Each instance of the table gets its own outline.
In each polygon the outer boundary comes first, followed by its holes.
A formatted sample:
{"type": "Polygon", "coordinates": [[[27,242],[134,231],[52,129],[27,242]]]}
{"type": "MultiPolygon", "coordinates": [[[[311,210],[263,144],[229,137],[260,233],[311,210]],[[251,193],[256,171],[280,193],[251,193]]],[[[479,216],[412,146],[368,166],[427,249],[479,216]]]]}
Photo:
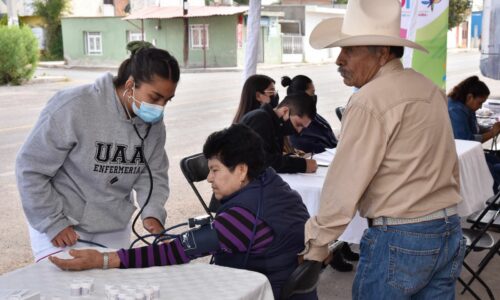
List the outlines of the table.
{"type": "MultiPolygon", "coordinates": [[[[485,201],[493,195],[493,180],[486,163],[481,143],[472,141],[455,140],[460,172],[460,193],[462,197],[462,201],[458,204],[458,214],[461,216],[467,216],[485,207],[485,201]]],[[[301,173],[299,174],[279,174],[288,184],[300,194],[311,216],[316,215],[319,209],[319,201],[321,192],[327,171],[327,165],[331,162],[335,154],[336,149],[327,149],[324,153],[314,155],[313,159],[317,160],[319,166],[317,172],[312,174],[301,173]]],[[[338,240],[352,243],[359,243],[364,230],[367,228],[367,220],[361,217],[357,213],[338,240]]]]}
{"type": "Polygon", "coordinates": [[[458,206],[458,214],[461,216],[467,216],[485,207],[485,201],[489,198],[493,196],[493,179],[486,163],[482,146],[480,142],[461,140],[455,140],[456,148],[458,157],[460,173],[460,192],[462,199],[458,206]]]}
{"type": "Polygon", "coordinates": [[[105,292],[105,285],[120,285],[127,284],[132,287],[140,285],[160,285],[160,299],[181,299],[185,300],[214,299],[274,300],[270,283],[265,276],[259,273],[196,262],[184,265],[156,267],[141,269],[129,269],[91,270],[79,272],[66,272],[59,269],[46,259],[38,263],[4,274],[0,276],[0,297],[4,289],[27,289],[31,291],[39,292],[48,300],[58,297],[62,299],[106,299],[105,292]],[[79,278],[90,278],[94,280],[95,292],[89,297],[70,297],[70,284],[79,278]]]}

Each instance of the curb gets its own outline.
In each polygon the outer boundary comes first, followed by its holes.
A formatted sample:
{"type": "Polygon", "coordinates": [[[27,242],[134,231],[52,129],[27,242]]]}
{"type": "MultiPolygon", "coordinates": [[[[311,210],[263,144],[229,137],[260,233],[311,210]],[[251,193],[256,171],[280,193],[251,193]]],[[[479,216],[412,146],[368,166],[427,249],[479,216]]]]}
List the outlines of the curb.
{"type": "Polygon", "coordinates": [[[34,77],[27,82],[26,83],[26,84],[30,84],[49,83],[62,82],[69,81],[69,78],[65,76],[37,76],[39,77],[34,77]]]}

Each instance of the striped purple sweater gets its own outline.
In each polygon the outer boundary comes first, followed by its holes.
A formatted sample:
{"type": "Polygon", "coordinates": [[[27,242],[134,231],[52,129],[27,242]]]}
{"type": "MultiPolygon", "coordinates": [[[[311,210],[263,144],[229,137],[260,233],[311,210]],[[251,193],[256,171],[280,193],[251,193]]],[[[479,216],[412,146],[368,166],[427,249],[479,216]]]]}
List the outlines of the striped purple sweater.
{"type": "MultiPolygon", "coordinates": [[[[271,228],[261,220],[257,220],[254,215],[244,208],[238,207],[234,207],[216,216],[213,224],[218,236],[219,244],[219,249],[214,249],[214,253],[219,252],[229,253],[246,252],[250,243],[253,229],[253,224],[257,223],[256,235],[250,253],[262,253],[271,243],[273,239],[273,234],[271,228]]],[[[140,268],[188,263],[191,259],[198,258],[195,256],[187,256],[178,237],[173,242],[130,249],[121,249],[117,252],[120,259],[120,268],[140,268]]]]}

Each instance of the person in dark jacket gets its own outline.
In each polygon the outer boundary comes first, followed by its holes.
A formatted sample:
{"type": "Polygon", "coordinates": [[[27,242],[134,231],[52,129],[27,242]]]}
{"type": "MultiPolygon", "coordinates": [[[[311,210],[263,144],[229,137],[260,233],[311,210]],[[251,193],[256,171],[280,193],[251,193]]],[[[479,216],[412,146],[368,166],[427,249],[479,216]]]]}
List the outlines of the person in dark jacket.
{"type": "Polygon", "coordinates": [[[274,109],[278,104],[279,100],[279,96],[275,88],[275,81],[268,76],[260,74],[256,74],[249,77],[245,82],[242,91],[237,111],[233,120],[233,123],[239,123],[241,119],[246,113],[259,108],[264,104],[269,103],[274,109]]]}
{"type": "MultiPolygon", "coordinates": [[[[60,259],[56,257],[48,257],[51,261],[63,270],[81,270],[97,268],[137,268],[188,263],[192,259],[214,253],[216,265],[250,270],[262,273],[269,279],[275,298],[279,300],[281,288],[298,265],[298,253],[304,249],[304,226],[309,215],[300,195],[281,179],[272,168],[265,168],[262,140],[249,128],[240,124],[235,124],[230,127],[209,136],[203,148],[203,152],[208,161],[209,173],[207,180],[212,186],[215,197],[221,204],[212,224],[197,230],[188,231],[169,243],[162,243],[140,248],[122,249],[116,252],[101,253],[95,250],[70,250],[73,259],[60,259]],[[197,245],[193,250],[189,243],[193,239],[197,245]],[[147,260],[135,253],[147,253],[147,260]]],[[[308,293],[292,296],[292,300],[317,300],[316,290],[308,293]]]]}
{"type": "Polygon", "coordinates": [[[283,154],[284,138],[287,136],[300,134],[304,128],[307,128],[316,114],[316,108],[313,98],[304,93],[300,94],[288,95],[275,109],[267,103],[260,108],[247,113],[241,120],[241,123],[246,125],[255,131],[264,140],[264,149],[266,153],[266,161],[268,165],[272,167],[279,173],[311,173],[315,172],[317,168],[316,160],[299,157],[293,155],[283,154]]]}
{"type": "MultiPolygon", "coordinates": [[[[319,153],[324,152],[326,148],[335,148],[337,144],[337,140],[329,123],[321,116],[317,113],[307,128],[304,128],[300,135],[294,135],[290,136],[290,140],[293,147],[307,153],[319,153]]],[[[287,95],[298,93],[305,93],[314,98],[317,104],[317,96],[315,93],[315,87],[311,79],[304,75],[298,75],[292,78],[283,75],[281,82],[282,86],[287,88],[287,95]]]]}

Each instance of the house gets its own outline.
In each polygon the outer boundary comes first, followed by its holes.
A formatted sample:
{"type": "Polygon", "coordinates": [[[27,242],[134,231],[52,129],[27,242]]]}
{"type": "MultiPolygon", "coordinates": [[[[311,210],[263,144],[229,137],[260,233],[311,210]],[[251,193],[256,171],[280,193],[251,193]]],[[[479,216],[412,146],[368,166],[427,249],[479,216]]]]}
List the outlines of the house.
{"type": "Polygon", "coordinates": [[[281,5],[264,6],[263,11],[279,11],[284,13],[284,18],[279,20],[281,27],[283,51],[283,62],[308,62],[315,63],[333,60],[337,55],[339,50],[335,48],[319,50],[313,49],[309,44],[308,38],[315,26],[325,19],[337,16],[343,16],[345,13],[345,8],[334,8],[331,1],[327,1],[317,0],[313,1],[297,0],[283,0],[281,5]],[[322,5],[309,5],[309,3],[317,3],[322,5]],[[308,3],[307,6],[301,3],[308,3]]]}
{"type": "MultiPolygon", "coordinates": [[[[181,65],[188,68],[209,67],[233,67],[242,66],[243,62],[246,28],[245,23],[248,6],[192,6],[188,8],[188,14],[184,18],[182,6],[149,6],[137,10],[125,17],[79,17],[69,16],[62,19],[64,54],[69,65],[94,65],[115,66],[128,57],[125,47],[129,41],[145,39],[158,47],[167,50],[177,58],[181,65]],[[186,61],[184,54],[184,19],[187,20],[188,46],[186,61]]],[[[277,12],[262,13],[261,24],[262,39],[260,57],[261,62],[270,64],[281,63],[281,43],[280,26],[277,19],[284,14],[277,12]]]]}

